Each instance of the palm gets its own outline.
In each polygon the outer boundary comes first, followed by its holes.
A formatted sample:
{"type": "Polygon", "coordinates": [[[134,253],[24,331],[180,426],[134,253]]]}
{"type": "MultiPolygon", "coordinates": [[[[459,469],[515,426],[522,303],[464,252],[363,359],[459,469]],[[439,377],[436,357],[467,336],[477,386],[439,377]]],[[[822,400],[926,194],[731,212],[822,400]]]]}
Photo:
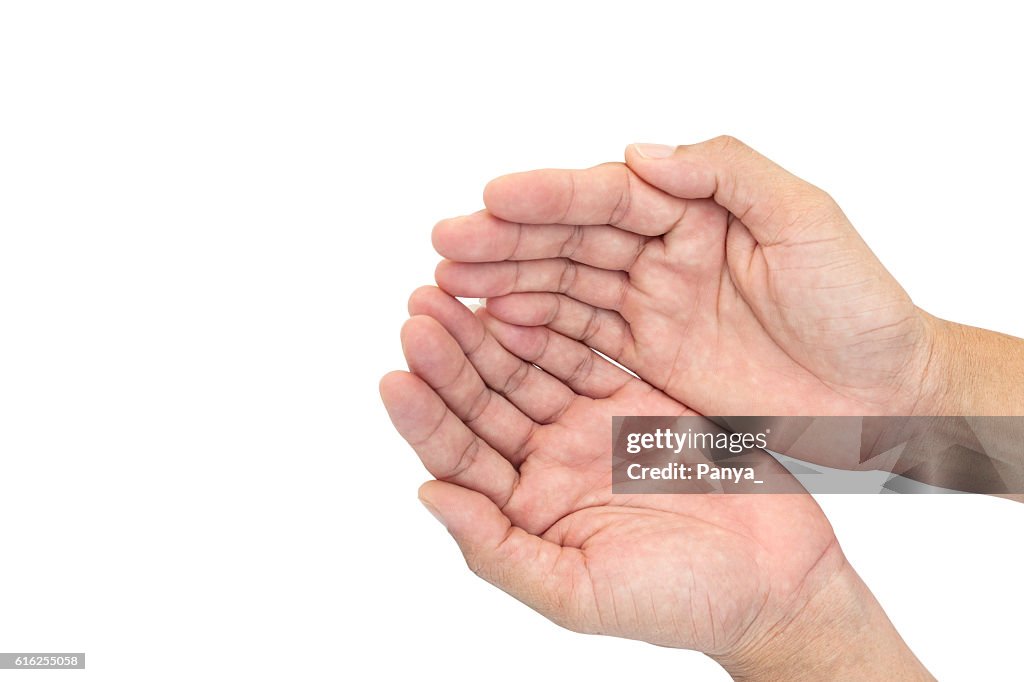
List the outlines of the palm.
{"type": "Polygon", "coordinates": [[[834,533],[809,495],[731,495],[693,494],[625,496],[612,494],[608,426],[613,415],[690,414],[682,405],[635,379],[606,399],[577,401],[557,422],[539,427],[530,454],[520,467],[520,484],[505,511],[513,522],[525,528],[543,529],[541,537],[562,547],[581,548],[581,553],[564,554],[554,590],[566,596],[571,624],[581,622],[600,632],[715,653],[732,649],[752,621],[771,622],[779,605],[789,602],[804,587],[802,580],[828,550],[833,549],[834,533]]]}
{"type": "Polygon", "coordinates": [[[544,324],[581,340],[626,365],[645,380],[705,414],[742,414],[750,411],[752,396],[757,396],[759,412],[778,414],[909,413],[920,396],[903,379],[921,363],[922,321],[910,299],[870,253],[837,208],[827,206],[794,220],[779,220],[778,241],[757,242],[743,222],[710,199],[680,200],[644,183],[621,164],[610,164],[585,171],[544,171],[504,177],[488,189],[488,211],[438,225],[434,240],[442,254],[463,262],[445,262],[438,268],[438,282],[456,295],[487,297],[489,310],[504,321],[528,325],[544,324]]]}
{"type": "Polygon", "coordinates": [[[807,414],[817,408],[832,412],[871,410],[891,400],[900,387],[890,381],[909,360],[908,351],[915,346],[914,306],[893,280],[878,276],[874,262],[855,259],[857,244],[837,245],[834,241],[762,246],[754,241],[745,226],[712,201],[690,201],[689,216],[661,238],[652,240],[628,272],[633,294],[624,300],[621,312],[633,333],[623,360],[641,374],[682,399],[699,400],[699,394],[688,387],[720,384],[730,387],[727,394],[712,404],[725,414],[741,411],[744,405],[731,396],[745,396],[760,387],[771,386],[780,403],[775,410],[807,414]],[[658,297],[664,291],[676,292],[674,296],[658,297]]]}
{"type": "MultiPolygon", "coordinates": [[[[414,317],[402,332],[405,351],[414,374],[390,374],[381,390],[396,425],[436,476],[491,498],[470,521],[480,527],[497,511],[533,541],[526,548],[509,545],[503,563],[527,556],[532,570],[543,576],[544,600],[535,594],[517,595],[553,619],[575,629],[602,632],[713,652],[731,650],[753,623],[769,624],[812,583],[823,579],[841,559],[829,525],[812,499],[805,495],[612,495],[609,428],[612,415],[693,415],[683,404],[609,364],[581,344],[548,330],[509,326],[482,312],[476,316],[436,289],[423,289],[412,298],[410,309],[430,317],[414,317]]],[[[463,509],[485,501],[464,499],[463,509]]]]}

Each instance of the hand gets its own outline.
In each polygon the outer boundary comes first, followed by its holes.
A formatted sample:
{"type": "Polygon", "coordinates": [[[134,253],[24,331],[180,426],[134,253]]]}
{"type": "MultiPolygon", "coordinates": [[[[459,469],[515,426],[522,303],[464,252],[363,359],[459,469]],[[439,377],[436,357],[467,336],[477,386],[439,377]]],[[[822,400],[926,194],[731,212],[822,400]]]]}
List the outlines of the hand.
{"type": "Polygon", "coordinates": [[[609,355],[672,397],[707,415],[935,414],[943,410],[944,323],[921,311],[878,261],[831,198],[730,137],[673,149],[641,145],[628,148],[625,164],[606,164],[585,170],[542,170],[505,176],[491,182],[484,193],[486,211],[438,223],[433,244],[445,258],[435,273],[439,286],[454,295],[485,298],[491,315],[517,325],[544,325],[609,355]]]}
{"type": "Polygon", "coordinates": [[[402,330],[403,347],[412,373],[392,372],[381,382],[381,395],[395,425],[437,479],[421,487],[420,498],[456,539],[472,570],[554,621],[576,631],[616,635],[674,647],[698,649],[716,657],[738,677],[798,679],[836,673],[845,665],[872,665],[857,652],[870,651],[895,680],[902,674],[925,674],[845,560],[827,520],[809,495],[612,495],[609,426],[612,415],[691,415],[689,408],[603,359],[584,345],[544,327],[528,328],[507,325],[482,310],[475,314],[436,288],[424,287],[409,300],[412,317],[402,330]]]}

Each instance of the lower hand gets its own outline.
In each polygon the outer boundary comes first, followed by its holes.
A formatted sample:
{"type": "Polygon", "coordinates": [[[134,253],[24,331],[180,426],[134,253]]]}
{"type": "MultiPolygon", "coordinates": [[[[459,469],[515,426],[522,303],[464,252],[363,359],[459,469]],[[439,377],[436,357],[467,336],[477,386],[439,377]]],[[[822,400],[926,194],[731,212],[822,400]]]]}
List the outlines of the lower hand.
{"type": "Polygon", "coordinates": [[[845,559],[820,508],[809,495],[614,495],[611,486],[609,423],[613,415],[692,415],[686,406],[604,360],[581,343],[543,327],[526,328],[505,324],[482,310],[475,315],[438,289],[424,287],[413,295],[401,340],[411,371],[386,375],[380,391],[396,428],[411,443],[429,471],[439,479],[421,487],[420,498],[454,536],[473,571],[561,625],[580,632],[607,634],[707,652],[738,676],[795,678],[837,676],[853,652],[867,647],[886,653],[881,657],[891,674],[925,675],[845,559]]]}

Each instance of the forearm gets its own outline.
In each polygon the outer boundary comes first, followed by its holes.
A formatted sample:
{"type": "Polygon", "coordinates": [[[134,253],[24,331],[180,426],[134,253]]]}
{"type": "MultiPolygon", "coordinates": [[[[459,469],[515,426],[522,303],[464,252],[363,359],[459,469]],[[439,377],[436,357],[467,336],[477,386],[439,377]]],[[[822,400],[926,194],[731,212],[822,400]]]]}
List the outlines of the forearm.
{"type": "Polygon", "coordinates": [[[931,414],[966,416],[1024,416],[1024,340],[996,332],[951,322],[928,316],[936,331],[933,355],[926,376],[933,397],[931,414]]]}
{"type": "Polygon", "coordinates": [[[740,651],[729,656],[716,658],[735,680],[751,682],[821,680],[893,681],[934,679],[905,643],[867,587],[848,563],[824,589],[818,593],[790,620],[779,624],[758,640],[747,644],[740,651]]]}
{"type": "MultiPolygon", "coordinates": [[[[933,397],[928,410],[931,414],[971,416],[1022,416],[1018,434],[1002,434],[995,440],[1011,446],[1005,450],[1010,454],[1002,462],[1014,468],[1018,475],[1013,478],[1018,480],[1024,476],[1024,339],[935,318],[925,313],[934,331],[934,352],[925,380],[933,397]]],[[[1024,503],[1024,489],[995,494],[1024,503]]]]}

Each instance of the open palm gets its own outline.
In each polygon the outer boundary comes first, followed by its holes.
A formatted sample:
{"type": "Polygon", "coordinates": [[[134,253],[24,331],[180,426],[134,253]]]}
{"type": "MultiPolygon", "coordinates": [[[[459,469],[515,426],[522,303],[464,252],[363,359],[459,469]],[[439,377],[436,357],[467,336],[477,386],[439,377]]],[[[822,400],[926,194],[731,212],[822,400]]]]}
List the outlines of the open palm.
{"type": "Polygon", "coordinates": [[[429,471],[440,480],[424,484],[420,498],[442,518],[476,572],[558,623],[575,630],[616,635],[725,655],[760,639],[793,613],[846,565],[827,520],[808,495],[614,495],[611,488],[610,418],[614,415],[693,415],[686,406],[611,364],[579,342],[544,327],[526,328],[503,323],[482,310],[475,314],[437,288],[424,287],[409,300],[412,317],[403,329],[403,347],[412,373],[393,372],[382,380],[381,395],[398,430],[413,446],[429,471]]]}
{"type": "Polygon", "coordinates": [[[649,383],[705,414],[909,414],[928,410],[925,382],[933,320],[919,309],[873,255],[833,201],[823,192],[791,175],[736,141],[723,139],[677,151],[674,159],[653,162],[628,151],[628,164],[608,164],[578,171],[546,170],[504,176],[487,185],[485,211],[440,223],[434,231],[434,245],[446,259],[437,269],[438,285],[454,295],[486,298],[492,315],[518,325],[544,325],[583,342],[625,365],[649,383]]]}

